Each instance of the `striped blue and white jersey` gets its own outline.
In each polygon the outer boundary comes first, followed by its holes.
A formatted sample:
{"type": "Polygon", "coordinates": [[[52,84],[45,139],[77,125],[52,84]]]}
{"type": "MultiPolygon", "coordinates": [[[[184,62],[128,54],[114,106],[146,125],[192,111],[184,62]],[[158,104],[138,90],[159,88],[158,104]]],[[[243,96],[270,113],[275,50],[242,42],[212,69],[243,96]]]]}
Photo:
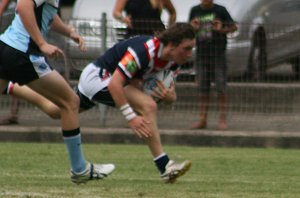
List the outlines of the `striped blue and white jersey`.
{"type": "MultiPolygon", "coordinates": [[[[12,47],[25,53],[34,54],[41,54],[40,50],[36,44],[31,38],[24,25],[23,24],[21,19],[18,13],[16,12],[14,19],[12,23],[4,33],[0,36],[0,40],[12,47]]],[[[59,5],[59,0],[33,0],[35,4],[34,10],[37,24],[42,34],[42,35],[46,37],[49,31],[55,15],[57,14],[59,5]]]]}

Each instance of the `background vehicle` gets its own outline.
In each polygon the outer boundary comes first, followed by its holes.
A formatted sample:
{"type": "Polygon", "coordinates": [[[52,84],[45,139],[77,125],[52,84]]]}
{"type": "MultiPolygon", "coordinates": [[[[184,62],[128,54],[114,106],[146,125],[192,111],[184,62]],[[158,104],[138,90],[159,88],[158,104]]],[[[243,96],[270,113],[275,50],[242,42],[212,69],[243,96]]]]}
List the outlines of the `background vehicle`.
{"type": "MultiPolygon", "coordinates": [[[[296,78],[300,78],[300,26],[299,22],[300,14],[300,0],[250,0],[246,1],[236,0],[215,0],[215,2],[226,7],[233,19],[237,22],[239,29],[233,34],[228,35],[227,55],[228,69],[228,77],[237,77],[244,76],[259,81],[265,78],[267,70],[283,63],[291,63],[296,78]]],[[[184,1],[184,7],[182,1],[178,0],[172,0],[177,11],[178,15],[178,21],[186,21],[191,7],[200,3],[200,0],[192,1],[184,1]]]]}
{"type": "Polygon", "coordinates": [[[246,1],[234,0],[223,0],[218,2],[226,7],[235,21],[238,23],[239,28],[237,32],[229,36],[227,49],[228,65],[228,74],[232,76],[245,74],[257,80],[263,80],[267,70],[282,63],[292,63],[294,71],[296,76],[299,77],[299,70],[300,45],[299,41],[300,35],[300,26],[299,22],[300,14],[300,0],[250,0],[246,1]]]}

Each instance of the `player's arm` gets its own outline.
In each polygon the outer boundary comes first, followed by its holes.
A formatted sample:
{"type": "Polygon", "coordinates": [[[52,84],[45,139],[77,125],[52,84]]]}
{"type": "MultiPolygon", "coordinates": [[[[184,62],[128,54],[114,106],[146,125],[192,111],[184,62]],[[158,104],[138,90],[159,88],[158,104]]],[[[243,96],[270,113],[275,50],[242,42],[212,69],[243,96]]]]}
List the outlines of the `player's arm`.
{"type": "Polygon", "coordinates": [[[58,56],[62,56],[63,55],[63,51],[57,47],[53,45],[51,45],[47,43],[39,29],[38,25],[37,25],[35,16],[34,11],[35,4],[34,1],[22,0],[20,0],[17,5],[16,10],[20,17],[27,31],[30,35],[33,40],[38,46],[43,53],[48,56],[54,58],[58,56]]]}
{"type": "Polygon", "coordinates": [[[2,0],[0,4],[0,18],[2,16],[4,12],[7,8],[10,2],[10,0],[2,0]]]}
{"type": "Polygon", "coordinates": [[[140,137],[144,137],[146,138],[152,136],[152,134],[148,126],[148,122],[141,116],[137,115],[129,104],[126,97],[124,87],[126,82],[126,78],[124,77],[122,72],[117,69],[116,69],[108,86],[108,89],[116,105],[121,111],[122,113],[125,117],[128,122],[129,125],[134,132],[140,137]]]}
{"type": "Polygon", "coordinates": [[[53,20],[53,22],[51,28],[55,31],[65,36],[70,38],[76,42],[76,44],[77,42],[81,51],[86,51],[86,48],[84,39],[76,32],[74,28],[71,27],[64,24],[60,17],[57,15],[56,15],[53,20]]]}

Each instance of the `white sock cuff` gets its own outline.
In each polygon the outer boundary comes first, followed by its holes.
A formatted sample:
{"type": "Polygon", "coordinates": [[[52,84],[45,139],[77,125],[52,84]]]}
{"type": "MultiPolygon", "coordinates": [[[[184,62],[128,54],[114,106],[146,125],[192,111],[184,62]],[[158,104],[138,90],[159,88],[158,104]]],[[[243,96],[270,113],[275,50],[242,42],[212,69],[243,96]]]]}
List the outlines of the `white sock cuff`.
{"type": "Polygon", "coordinates": [[[155,161],[164,156],[167,155],[164,151],[163,153],[153,159],[155,161]]]}

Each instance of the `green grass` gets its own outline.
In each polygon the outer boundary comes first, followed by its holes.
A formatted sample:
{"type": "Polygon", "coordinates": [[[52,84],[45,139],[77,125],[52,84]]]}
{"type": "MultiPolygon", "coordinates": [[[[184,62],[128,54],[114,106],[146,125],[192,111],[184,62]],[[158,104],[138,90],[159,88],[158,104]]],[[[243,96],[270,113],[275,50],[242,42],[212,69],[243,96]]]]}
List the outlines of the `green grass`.
{"type": "Polygon", "coordinates": [[[64,144],[5,143],[0,143],[0,197],[74,197],[133,198],[137,197],[166,198],[197,198],[206,197],[211,198],[216,197],[235,198],[247,197],[260,198],[267,198],[300,197],[300,150],[270,149],[213,148],[172,146],[164,147],[171,157],[180,160],[189,159],[193,161],[192,169],[174,184],[163,184],[160,178],[147,147],[143,145],[103,145],[85,144],[84,148],[87,159],[98,162],[112,162],[116,164],[117,169],[112,175],[104,180],[90,182],[85,185],[74,185],[69,178],[69,161],[64,144]]]}

